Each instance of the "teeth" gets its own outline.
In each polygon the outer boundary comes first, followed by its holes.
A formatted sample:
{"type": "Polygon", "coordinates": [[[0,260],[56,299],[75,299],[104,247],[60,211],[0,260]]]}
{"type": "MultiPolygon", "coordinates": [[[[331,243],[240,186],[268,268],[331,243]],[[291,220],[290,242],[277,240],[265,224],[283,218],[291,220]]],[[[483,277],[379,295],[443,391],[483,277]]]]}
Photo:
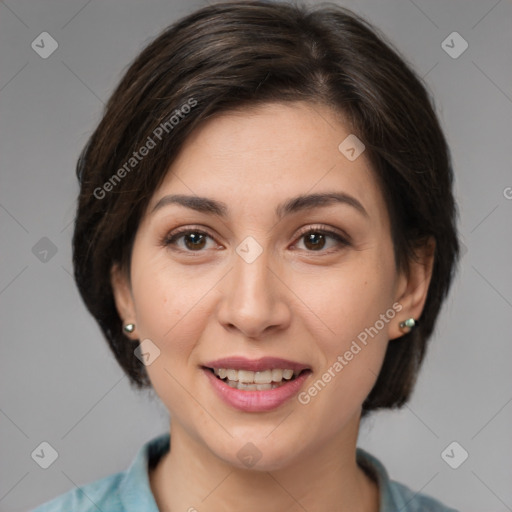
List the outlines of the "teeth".
{"type": "Polygon", "coordinates": [[[266,371],[255,372],[254,377],[254,382],[257,384],[270,384],[272,381],[272,370],[264,370],[266,371]]]}
{"type": "Polygon", "coordinates": [[[284,371],[283,369],[283,378],[288,380],[291,379],[294,373],[293,370],[289,369],[285,369],[284,371]]]}
{"type": "Polygon", "coordinates": [[[281,381],[283,377],[283,374],[284,370],[278,369],[273,369],[272,372],[272,381],[277,382],[281,381]]]}
{"type": "Polygon", "coordinates": [[[240,370],[238,372],[238,379],[234,379],[230,377],[230,380],[237,380],[240,382],[249,384],[250,383],[254,383],[254,376],[255,372],[252,371],[240,370]]]}
{"type": "Polygon", "coordinates": [[[295,372],[291,369],[270,369],[256,372],[252,371],[219,368],[215,368],[213,373],[223,380],[227,378],[227,383],[232,387],[236,387],[237,389],[258,390],[272,389],[274,383],[278,384],[285,380],[289,380],[300,372],[295,372]]]}
{"type": "Polygon", "coordinates": [[[278,383],[260,384],[248,384],[236,381],[229,380],[225,382],[231,387],[236,389],[249,391],[252,390],[256,390],[260,391],[273,389],[282,385],[278,383]]]}

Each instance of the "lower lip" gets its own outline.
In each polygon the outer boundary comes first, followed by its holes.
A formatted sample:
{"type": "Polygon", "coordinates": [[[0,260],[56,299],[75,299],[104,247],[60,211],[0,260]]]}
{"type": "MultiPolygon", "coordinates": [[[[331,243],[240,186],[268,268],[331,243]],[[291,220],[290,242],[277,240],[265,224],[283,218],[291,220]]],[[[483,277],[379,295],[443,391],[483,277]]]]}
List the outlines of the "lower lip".
{"type": "Polygon", "coordinates": [[[215,391],[222,400],[229,405],[245,412],[261,412],[273,410],[281,405],[298,393],[304,382],[311,372],[306,370],[293,380],[288,381],[276,388],[268,390],[256,391],[246,391],[233,388],[226,383],[215,376],[210,370],[203,368],[215,391]]]}

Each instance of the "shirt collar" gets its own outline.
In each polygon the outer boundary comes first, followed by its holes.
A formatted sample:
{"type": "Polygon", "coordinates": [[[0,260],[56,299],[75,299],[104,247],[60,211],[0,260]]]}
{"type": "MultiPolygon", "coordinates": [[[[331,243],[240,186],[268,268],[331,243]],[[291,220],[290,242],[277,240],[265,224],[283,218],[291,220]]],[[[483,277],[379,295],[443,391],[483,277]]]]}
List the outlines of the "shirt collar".
{"type": "Polygon", "coordinates": [[[156,502],[151,490],[149,479],[149,469],[156,465],[161,456],[165,454],[169,450],[170,444],[170,437],[169,433],[164,433],[157,437],[150,440],[142,446],[126,472],[119,488],[120,498],[126,512],[139,512],[143,510],[146,512],[159,512],[156,502]]]}
{"type": "Polygon", "coordinates": [[[379,460],[361,448],[357,448],[356,453],[356,460],[358,464],[377,484],[380,496],[379,503],[379,512],[384,512],[390,510],[399,510],[398,505],[399,505],[392,494],[391,487],[391,482],[387,470],[379,460]]]}

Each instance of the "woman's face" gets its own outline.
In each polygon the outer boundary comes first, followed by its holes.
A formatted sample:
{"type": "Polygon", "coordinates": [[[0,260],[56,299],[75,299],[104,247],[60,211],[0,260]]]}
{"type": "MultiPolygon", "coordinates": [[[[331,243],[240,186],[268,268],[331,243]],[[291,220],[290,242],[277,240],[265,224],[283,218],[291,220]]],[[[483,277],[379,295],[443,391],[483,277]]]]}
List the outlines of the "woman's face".
{"type": "Polygon", "coordinates": [[[400,336],[398,322],[413,315],[406,278],[395,270],[389,220],[383,196],[364,152],[353,161],[350,140],[338,148],[351,132],[327,107],[298,103],[266,105],[250,111],[214,117],[193,133],[153,197],[136,233],[131,262],[131,289],[122,279],[114,281],[117,306],[123,319],[137,325],[132,337],[141,340],[148,359],[147,371],[156,392],[170,411],[172,422],[197,443],[225,461],[243,468],[246,455],[258,460],[260,469],[279,468],[310,454],[331,441],[355,441],[362,403],[375,383],[389,340],[400,336]],[[223,382],[206,367],[226,370],[231,383],[223,382]],[[255,378],[264,385],[259,390],[241,389],[255,378]],[[305,371],[288,382],[289,372],[271,372],[279,370],[305,371]],[[187,198],[188,206],[169,198],[178,195],[187,198]],[[338,200],[321,199],[322,194],[337,194],[338,200]]]}

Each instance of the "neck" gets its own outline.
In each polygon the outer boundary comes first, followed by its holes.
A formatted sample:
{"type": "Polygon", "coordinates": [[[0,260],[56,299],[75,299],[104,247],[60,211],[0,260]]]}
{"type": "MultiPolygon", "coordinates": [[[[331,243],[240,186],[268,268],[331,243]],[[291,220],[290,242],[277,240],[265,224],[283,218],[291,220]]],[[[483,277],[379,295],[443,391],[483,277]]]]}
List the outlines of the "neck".
{"type": "Polygon", "coordinates": [[[379,494],[377,486],[356,463],[355,456],[359,418],[354,427],[330,442],[315,447],[311,453],[301,453],[289,466],[270,471],[260,471],[235,467],[218,457],[205,446],[190,436],[180,423],[174,420],[171,425],[171,449],[162,458],[150,476],[151,487],[160,511],[183,510],[206,510],[210,512],[233,512],[242,509],[257,512],[264,510],[286,510],[292,512],[318,512],[328,510],[340,512],[377,512],[379,508],[379,494]]]}

